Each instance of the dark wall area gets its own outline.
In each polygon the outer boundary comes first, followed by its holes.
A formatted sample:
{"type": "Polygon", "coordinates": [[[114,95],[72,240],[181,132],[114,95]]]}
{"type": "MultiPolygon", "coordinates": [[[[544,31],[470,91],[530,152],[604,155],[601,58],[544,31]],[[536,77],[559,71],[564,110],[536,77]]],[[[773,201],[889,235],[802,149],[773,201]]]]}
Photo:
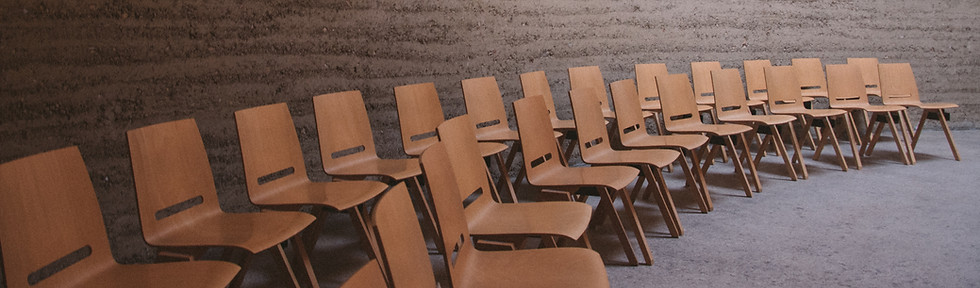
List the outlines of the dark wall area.
{"type": "Polygon", "coordinates": [[[673,73],[689,73],[689,61],[720,61],[724,67],[741,68],[742,59],[771,59],[775,65],[787,65],[792,57],[819,57],[827,64],[844,63],[847,57],[877,57],[883,62],[912,62],[924,100],[958,102],[962,107],[952,111],[954,129],[975,129],[980,121],[980,38],[980,4],[975,1],[852,1],[740,0],[723,2],[614,0],[580,1],[434,1],[297,0],[293,1],[42,1],[8,0],[0,2],[0,163],[64,146],[79,145],[98,191],[116,258],[127,263],[150,260],[154,251],[145,245],[140,235],[125,131],[145,125],[191,117],[197,119],[209,153],[223,207],[231,211],[253,210],[246,197],[233,112],[240,109],[279,102],[289,103],[313,178],[324,179],[317,147],[311,97],[319,94],[357,89],[363,92],[382,157],[402,157],[392,87],[423,82],[435,82],[448,117],[463,113],[460,79],[496,75],[507,105],[521,97],[518,74],[542,69],[549,75],[562,118],[569,118],[567,67],[600,65],[607,82],[632,77],[634,63],[664,62],[673,73]]]}

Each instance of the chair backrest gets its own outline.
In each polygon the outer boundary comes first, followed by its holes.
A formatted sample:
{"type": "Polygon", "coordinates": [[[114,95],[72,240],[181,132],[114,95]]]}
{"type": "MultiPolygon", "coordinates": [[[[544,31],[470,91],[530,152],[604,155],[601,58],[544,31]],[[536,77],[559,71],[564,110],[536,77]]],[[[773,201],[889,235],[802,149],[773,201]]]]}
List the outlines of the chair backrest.
{"type": "Polygon", "coordinates": [[[556,121],[558,118],[552,92],[548,81],[544,71],[536,71],[521,74],[520,77],[522,87],[523,97],[526,98],[534,96],[542,96],[542,98],[545,102],[551,119],[556,121]]]}
{"type": "Polygon", "coordinates": [[[288,189],[301,184],[309,183],[304,158],[293,120],[286,104],[278,103],[235,111],[235,116],[240,143],[248,193],[252,202],[259,205],[267,203],[278,194],[288,189]]]}
{"type": "Polygon", "coordinates": [[[721,119],[728,117],[744,115],[751,115],[746,99],[745,90],[743,89],[741,77],[737,69],[724,69],[711,71],[712,84],[715,95],[715,108],[717,116],[721,119]]]}
{"type": "Polygon", "coordinates": [[[847,64],[852,64],[858,66],[862,76],[866,88],[873,88],[880,87],[880,83],[879,72],[878,66],[879,62],[877,58],[847,58],[847,64]]]}
{"type": "Polygon", "coordinates": [[[75,280],[89,277],[108,264],[114,263],[100,209],[88,172],[77,147],[73,146],[43,153],[0,164],[0,240],[3,250],[2,264],[6,287],[14,288],[25,287],[70,287],[75,280]]]}
{"type": "Polygon", "coordinates": [[[834,107],[838,105],[855,104],[868,104],[866,91],[860,70],[856,65],[846,64],[826,65],[827,73],[828,91],[830,106],[834,107]]]}
{"type": "Polygon", "coordinates": [[[573,113],[579,140],[579,146],[583,160],[588,162],[599,152],[612,150],[609,141],[608,133],[598,99],[598,89],[593,87],[585,88],[573,89],[569,92],[572,106],[573,113]]]}
{"type": "Polygon", "coordinates": [[[313,97],[314,110],[322,162],[325,171],[329,174],[333,168],[347,163],[358,162],[359,159],[370,159],[377,158],[373,136],[366,108],[360,91],[353,90],[342,92],[326,94],[313,97]]]}
{"type": "Polygon", "coordinates": [[[582,67],[576,67],[568,69],[571,90],[591,87],[595,87],[601,91],[601,92],[598,96],[602,110],[611,110],[608,101],[608,95],[606,92],[606,87],[604,79],[598,66],[584,66],[582,67]]]}
{"type": "MultiPolygon", "coordinates": [[[[640,135],[645,135],[647,130],[646,124],[643,117],[639,99],[637,96],[637,89],[632,79],[624,79],[610,84],[610,88],[614,105],[618,108],[615,112],[616,118],[617,131],[620,140],[624,142],[628,139],[640,135]]],[[[654,77],[653,82],[657,81],[654,77]]]]}
{"type": "Polygon", "coordinates": [[[801,89],[826,92],[827,90],[827,81],[822,64],[819,58],[795,58],[791,60],[801,86],[801,89]]]}
{"type": "MultiPolygon", "coordinates": [[[[473,244],[468,231],[468,226],[459,195],[454,168],[451,164],[451,160],[444,143],[440,142],[434,144],[421,155],[420,160],[430,191],[446,191],[440,194],[446,197],[433,198],[433,213],[438,225],[440,240],[440,247],[450,280],[453,284],[457,284],[455,261],[465,256],[466,252],[474,250],[473,244]]],[[[413,221],[417,217],[410,217],[413,221]]]]}
{"type": "Polygon", "coordinates": [[[489,77],[475,78],[462,80],[462,87],[466,111],[474,125],[479,129],[504,128],[510,130],[502,97],[497,83],[494,76],[489,77]]]}
{"type": "MultiPolygon", "coordinates": [[[[449,159],[454,172],[459,194],[457,199],[467,199],[477,193],[481,193],[479,197],[469,204],[466,208],[467,218],[472,213],[479,213],[492,199],[491,195],[495,195],[494,186],[490,184],[489,172],[482,156],[471,120],[469,115],[463,115],[446,121],[438,126],[437,130],[439,135],[440,142],[444,144],[446,150],[450,155],[449,159]]],[[[433,198],[441,196],[441,191],[431,191],[433,198]]]]}
{"type": "Polygon", "coordinates": [[[664,125],[669,130],[673,127],[680,127],[695,124],[701,125],[700,115],[698,111],[690,81],[687,74],[671,74],[669,75],[656,77],[657,81],[658,89],[660,93],[663,112],[664,125]]]}
{"type": "Polygon", "coordinates": [[[694,89],[694,95],[697,97],[705,97],[710,98],[714,96],[714,91],[712,85],[710,72],[716,70],[722,70],[720,62],[714,61],[708,62],[691,62],[691,77],[693,81],[694,89]]]}
{"type": "Polygon", "coordinates": [[[517,100],[513,103],[523,156],[523,160],[529,179],[546,171],[562,165],[556,139],[553,133],[553,128],[549,119],[542,97],[536,96],[517,100]]]}
{"type": "Polygon", "coordinates": [[[883,104],[890,105],[895,102],[902,102],[906,103],[913,102],[920,102],[920,96],[912,69],[909,63],[891,63],[887,64],[879,64],[878,69],[880,78],[883,104]]]}
{"type": "Polygon", "coordinates": [[[745,60],[743,63],[743,68],[745,76],[745,81],[748,99],[754,100],[765,101],[768,99],[767,88],[764,71],[764,68],[772,66],[770,60],[745,60]]]}
{"type": "Polygon", "coordinates": [[[404,151],[411,156],[418,156],[427,147],[437,141],[436,132],[436,127],[445,120],[443,112],[434,84],[432,82],[400,86],[394,88],[401,135],[404,151]]]}
{"type": "Polygon", "coordinates": [[[795,69],[791,66],[772,66],[764,68],[768,99],[768,104],[771,110],[775,111],[780,109],[797,108],[804,108],[800,86],[795,69]]]}
{"type": "Polygon", "coordinates": [[[195,120],[185,119],[147,126],[127,131],[140,218],[145,239],[152,245],[158,245],[157,237],[187,222],[221,212],[208,156],[195,120]]]}
{"type": "MultiPolygon", "coordinates": [[[[636,64],[635,67],[636,86],[639,102],[640,103],[647,101],[659,101],[660,97],[656,82],[656,77],[661,76],[668,75],[667,65],[660,63],[649,63],[647,64],[636,64]]],[[[617,105],[614,100],[614,106],[617,105]]],[[[619,117],[617,113],[617,120],[619,117]]]]}
{"type": "Polygon", "coordinates": [[[387,272],[388,282],[393,287],[436,287],[433,269],[429,257],[412,202],[404,183],[399,183],[390,189],[377,203],[372,215],[375,232],[380,244],[383,261],[387,272]]]}

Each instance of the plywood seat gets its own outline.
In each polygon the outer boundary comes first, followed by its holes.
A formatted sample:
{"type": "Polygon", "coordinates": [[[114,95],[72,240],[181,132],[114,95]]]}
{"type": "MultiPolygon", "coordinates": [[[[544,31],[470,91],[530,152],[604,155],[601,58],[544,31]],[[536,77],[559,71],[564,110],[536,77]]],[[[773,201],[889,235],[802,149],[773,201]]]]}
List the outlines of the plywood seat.
{"type": "Polygon", "coordinates": [[[340,286],[342,288],[377,288],[388,287],[385,273],[381,269],[381,263],[376,259],[372,259],[359,269],[340,286]]]}
{"type": "Polygon", "coordinates": [[[461,278],[457,287],[484,287],[488,288],[503,287],[553,287],[557,288],[572,287],[608,287],[609,285],[604,266],[600,257],[595,251],[579,248],[549,248],[551,249],[524,250],[500,252],[473,250],[465,250],[457,259],[457,274],[467,276],[461,278]]]}

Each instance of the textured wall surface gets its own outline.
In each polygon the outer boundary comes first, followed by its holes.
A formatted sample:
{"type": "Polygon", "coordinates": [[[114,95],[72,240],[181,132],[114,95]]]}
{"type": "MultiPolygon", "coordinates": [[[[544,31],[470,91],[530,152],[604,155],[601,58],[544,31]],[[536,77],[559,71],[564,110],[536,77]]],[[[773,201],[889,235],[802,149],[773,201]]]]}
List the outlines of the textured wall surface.
{"type": "Polygon", "coordinates": [[[363,91],[382,157],[402,157],[392,87],[423,82],[435,82],[448,117],[463,113],[460,79],[496,75],[507,106],[521,96],[518,74],[542,69],[548,74],[563,118],[569,118],[567,67],[600,65],[607,82],[631,77],[634,63],[666,62],[672,73],[689,73],[688,62],[719,60],[725,67],[740,68],[742,59],[771,59],[775,65],[787,65],[792,57],[819,57],[827,64],[843,63],[847,57],[878,57],[883,62],[912,62],[924,99],[957,102],[962,107],[953,111],[953,128],[974,130],[980,122],[980,38],[979,1],[766,1],[740,0],[723,2],[612,0],[578,1],[433,1],[337,1],[206,1],[42,1],[6,0],[0,3],[0,163],[72,144],[80,146],[97,189],[116,257],[125,262],[145,261],[153,255],[140,236],[125,131],[154,123],[196,117],[208,149],[223,207],[233,211],[253,210],[246,198],[233,111],[283,101],[290,105],[313,178],[324,179],[317,148],[311,96],[354,89],[363,91]]]}

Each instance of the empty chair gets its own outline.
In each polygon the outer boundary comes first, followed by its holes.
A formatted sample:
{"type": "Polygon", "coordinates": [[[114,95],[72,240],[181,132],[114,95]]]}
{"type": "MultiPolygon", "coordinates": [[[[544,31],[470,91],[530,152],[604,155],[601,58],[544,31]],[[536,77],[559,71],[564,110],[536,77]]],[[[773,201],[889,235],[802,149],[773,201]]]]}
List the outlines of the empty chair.
{"type": "MultiPolygon", "coordinates": [[[[716,103],[715,107],[719,120],[726,123],[733,123],[746,125],[754,127],[754,131],[758,131],[767,134],[760,144],[755,161],[757,165],[766,152],[768,145],[773,144],[776,148],[777,152],[783,159],[787,172],[792,180],[796,181],[798,176],[786,150],[785,145],[778,126],[785,125],[789,129],[795,154],[794,159],[799,160],[801,171],[804,179],[808,178],[808,173],[801,154],[793,124],[795,117],[786,115],[752,115],[747,103],[739,73],[736,69],[711,70],[711,75],[715,96],[716,103]]],[[[751,139],[756,137],[747,137],[751,139]]]]}
{"type": "Polygon", "coordinates": [[[827,80],[822,64],[819,58],[795,58],[791,60],[792,66],[797,74],[797,78],[800,83],[803,97],[813,97],[826,98],[828,97],[827,80]]]}
{"type": "Polygon", "coordinates": [[[844,64],[827,65],[828,87],[831,108],[841,109],[849,112],[854,111],[860,111],[872,114],[867,118],[878,124],[876,136],[871,140],[873,126],[868,126],[862,144],[861,155],[869,155],[878,139],[877,135],[886,123],[890,126],[893,138],[905,164],[910,165],[915,163],[914,153],[912,152],[906,110],[904,106],[890,105],[873,105],[869,104],[860,71],[856,65],[844,64]],[[894,117],[899,119],[901,134],[896,129],[894,117]]]}
{"type": "MultiPolygon", "coordinates": [[[[628,193],[624,190],[637,176],[639,172],[636,168],[621,166],[584,167],[568,167],[561,162],[556,141],[551,134],[552,129],[544,102],[540,97],[529,97],[513,102],[524,155],[523,159],[527,172],[528,182],[535,187],[554,189],[565,191],[575,191],[581,188],[594,188],[598,192],[600,199],[599,206],[593,216],[593,223],[600,223],[594,218],[610,217],[630,264],[634,266],[638,263],[624,225],[612,202],[618,197],[621,200],[629,218],[630,225],[634,232],[647,265],[652,265],[652,255],[647,246],[646,240],[628,193]]],[[[579,200],[585,201],[586,195],[578,195],[579,200]]]]}
{"type": "MultiPolygon", "coordinates": [[[[601,91],[598,96],[603,113],[603,117],[607,119],[614,119],[615,115],[609,105],[608,100],[609,97],[606,91],[606,85],[604,79],[598,66],[584,66],[582,67],[569,68],[568,70],[570,81],[570,89],[577,89],[593,87],[601,91]]],[[[643,116],[646,118],[653,116],[653,112],[644,112],[643,116]]]]}
{"type": "Polygon", "coordinates": [[[747,96],[749,100],[762,101],[768,101],[768,91],[765,80],[764,68],[772,66],[770,60],[746,60],[742,62],[744,71],[747,96]]]}
{"type": "MultiPolygon", "coordinates": [[[[546,103],[547,107],[554,131],[562,133],[562,139],[567,142],[564,151],[566,160],[571,154],[576,140],[575,129],[575,125],[573,120],[559,119],[557,116],[556,107],[550,86],[544,71],[537,71],[520,74],[523,96],[525,98],[535,96],[541,96],[546,103]]],[[[519,177],[518,181],[522,181],[519,177]]]]}
{"type": "MultiPolygon", "coordinates": [[[[656,77],[668,75],[668,71],[666,65],[662,63],[651,63],[647,64],[635,64],[635,71],[637,95],[642,110],[651,112],[658,116],[654,118],[658,133],[662,135],[667,135],[661,117],[659,117],[662,109],[661,98],[657,86],[656,77]]],[[[697,105],[698,111],[703,112],[711,112],[713,106],[707,105],[697,105]]],[[[644,113],[643,117],[648,117],[644,113]]]]}
{"type": "MultiPolygon", "coordinates": [[[[594,88],[571,89],[570,94],[574,116],[580,137],[579,148],[584,162],[594,165],[630,165],[640,167],[644,179],[648,182],[647,195],[656,193],[658,205],[668,229],[672,237],[678,237],[684,233],[678,217],[675,206],[662,173],[662,169],[669,165],[680,157],[680,153],[670,149],[613,150],[597,98],[598,89],[594,88]]],[[[643,184],[638,180],[637,188],[643,184]]]]}
{"type": "Polygon", "coordinates": [[[722,70],[720,62],[714,61],[709,62],[691,62],[691,77],[693,82],[694,94],[697,104],[704,105],[714,105],[714,91],[711,82],[711,76],[710,72],[716,70],[722,70]]]}
{"type": "MultiPolygon", "coordinates": [[[[394,88],[401,135],[404,152],[410,156],[417,157],[427,148],[438,141],[436,130],[437,126],[445,121],[443,111],[434,84],[432,82],[400,86],[394,88]]],[[[484,158],[492,158],[496,160],[500,174],[500,185],[505,187],[513,203],[517,203],[517,197],[513,185],[509,179],[509,169],[500,153],[508,148],[506,144],[485,142],[480,144],[481,153],[484,158]]],[[[496,199],[501,200],[500,195],[493,195],[496,199]]]]}
{"type": "MultiPolygon", "coordinates": [[[[749,159],[750,151],[744,133],[750,131],[752,127],[736,124],[703,124],[697,116],[698,112],[690,82],[686,74],[673,74],[657,77],[658,88],[662,99],[665,124],[667,130],[674,133],[705,134],[715,139],[716,146],[711,149],[708,158],[704,159],[703,173],[712,163],[713,156],[717,151],[720,144],[725,146],[736,160],[732,161],[736,168],[736,172],[741,179],[741,183],[746,196],[751,197],[752,193],[748,179],[741,163],[738,159],[749,159]],[[741,141],[744,150],[742,157],[736,157],[737,153],[732,136],[738,137],[735,141],[741,141]]],[[[756,191],[761,191],[761,184],[757,175],[754,163],[750,160],[748,162],[756,191]]]]}
{"type": "Polygon", "coordinates": [[[879,64],[878,69],[881,80],[882,99],[884,104],[889,105],[899,105],[907,107],[916,107],[923,110],[917,127],[912,138],[912,148],[915,148],[926,120],[931,119],[939,121],[944,131],[954,157],[957,161],[961,160],[947,122],[950,114],[944,110],[957,107],[959,105],[952,103],[933,102],[925,103],[921,102],[916,82],[911,67],[909,63],[895,63],[893,64],[879,64]]]}
{"type": "MultiPolygon", "coordinates": [[[[281,243],[292,238],[297,255],[303,264],[310,283],[316,286],[317,282],[309,260],[301,232],[315,220],[313,216],[300,212],[266,211],[258,213],[225,213],[220,208],[208,157],[195,121],[191,118],[152,125],[128,131],[128,136],[139,211],[144,237],[148,244],[161,248],[164,252],[171,251],[179,253],[190,250],[194,257],[203,253],[203,249],[211,247],[235,247],[245,250],[250,255],[273,248],[289,273],[296,288],[300,285],[281,243]]],[[[251,199],[260,203],[262,199],[251,199]]],[[[236,280],[242,280],[243,274],[236,280]]]]}
{"type": "Polygon", "coordinates": [[[858,66],[861,72],[862,78],[864,80],[867,96],[882,96],[881,91],[878,64],[878,58],[847,58],[847,64],[852,64],[858,66]]]}
{"type": "Polygon", "coordinates": [[[31,287],[226,287],[240,269],[236,264],[216,261],[174,262],[154,264],[120,265],[113,258],[98,202],[87,170],[77,147],[69,147],[26,157],[0,165],[0,241],[3,245],[2,263],[5,286],[10,288],[31,287]]]}
{"type": "MultiPolygon", "coordinates": [[[[835,109],[806,109],[803,104],[804,100],[794,68],[790,66],[775,66],[764,68],[768,92],[770,113],[778,115],[789,115],[801,118],[803,131],[809,131],[810,127],[815,125],[823,127],[819,146],[815,144],[814,160],[818,160],[826,140],[830,141],[837,155],[838,163],[843,171],[848,171],[848,165],[844,157],[834,130],[832,119],[836,119],[846,127],[848,133],[847,138],[851,146],[852,154],[858,169],[862,169],[862,163],[856,144],[858,140],[856,136],[849,113],[845,110],[835,109]]],[[[803,161],[794,157],[794,161],[803,161]]]]}
{"type": "Polygon", "coordinates": [[[702,212],[706,213],[713,209],[703,174],[698,166],[700,162],[698,155],[701,148],[707,144],[708,138],[702,135],[686,134],[658,135],[651,135],[647,133],[646,124],[641,115],[641,111],[639,107],[639,99],[636,95],[637,91],[632,79],[627,79],[611,83],[610,88],[613,98],[613,102],[616,107],[616,120],[618,139],[623,147],[640,149],[657,148],[666,148],[677,149],[691,158],[692,170],[683,156],[679,158],[688,184],[693,186],[698,192],[698,204],[702,212]]]}

